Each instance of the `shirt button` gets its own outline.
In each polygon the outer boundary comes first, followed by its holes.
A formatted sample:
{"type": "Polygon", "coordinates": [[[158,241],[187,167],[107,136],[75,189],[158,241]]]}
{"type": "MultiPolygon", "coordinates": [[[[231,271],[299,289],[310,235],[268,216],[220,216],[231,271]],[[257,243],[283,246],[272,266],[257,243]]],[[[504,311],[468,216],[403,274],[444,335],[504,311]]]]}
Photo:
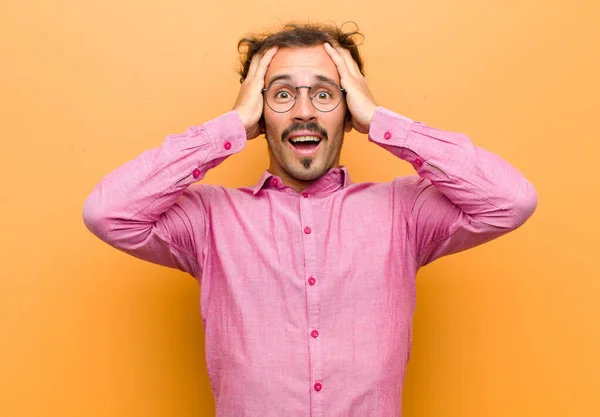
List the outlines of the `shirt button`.
{"type": "Polygon", "coordinates": [[[279,182],[277,178],[272,177],[271,180],[271,184],[273,187],[277,187],[279,184],[279,182]]]}
{"type": "Polygon", "coordinates": [[[232,146],[230,142],[225,142],[224,147],[227,150],[229,150],[231,147],[232,146]]]}
{"type": "Polygon", "coordinates": [[[423,165],[423,161],[419,158],[418,158],[415,160],[415,164],[420,167],[421,166],[423,165]]]}
{"type": "Polygon", "coordinates": [[[314,338],[317,338],[319,334],[320,333],[316,330],[314,330],[311,332],[311,336],[314,338]]]}
{"type": "Polygon", "coordinates": [[[387,131],[384,134],[384,138],[387,140],[391,139],[392,135],[391,132],[387,131]]]}
{"type": "Polygon", "coordinates": [[[316,282],[315,278],[311,277],[308,279],[308,283],[312,286],[313,284],[314,286],[316,282]]]}
{"type": "Polygon", "coordinates": [[[310,227],[305,227],[304,229],[304,233],[306,234],[310,234],[312,230],[311,229],[310,227]]]}
{"type": "Polygon", "coordinates": [[[194,177],[197,178],[201,175],[201,171],[198,169],[194,169],[193,174],[194,177]]]}
{"type": "Polygon", "coordinates": [[[314,384],[314,387],[315,391],[321,391],[322,387],[322,384],[317,382],[317,383],[314,384]]]}
{"type": "Polygon", "coordinates": [[[303,192],[302,195],[304,198],[308,198],[309,196],[309,194],[305,192],[303,192]]]}

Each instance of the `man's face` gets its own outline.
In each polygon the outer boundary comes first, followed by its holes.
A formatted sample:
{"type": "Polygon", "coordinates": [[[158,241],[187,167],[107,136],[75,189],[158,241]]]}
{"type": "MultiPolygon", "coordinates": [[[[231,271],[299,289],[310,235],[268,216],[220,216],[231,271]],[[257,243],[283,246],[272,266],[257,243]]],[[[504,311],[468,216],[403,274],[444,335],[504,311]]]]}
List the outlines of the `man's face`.
{"type": "MultiPolygon", "coordinates": [[[[275,175],[287,175],[299,181],[314,181],[327,172],[330,168],[339,166],[339,160],[345,129],[349,131],[351,127],[350,123],[344,123],[347,109],[344,97],[337,108],[329,112],[320,112],[310,102],[308,89],[302,88],[297,90],[299,95],[293,108],[285,113],[276,113],[265,103],[263,112],[265,123],[265,134],[270,150],[271,163],[270,170],[275,175]]],[[[272,82],[284,82],[292,86],[312,86],[323,80],[330,80],[340,85],[340,80],[336,66],[322,46],[297,48],[282,48],[274,56],[268,68],[265,78],[265,85],[267,89],[272,82]]]]}

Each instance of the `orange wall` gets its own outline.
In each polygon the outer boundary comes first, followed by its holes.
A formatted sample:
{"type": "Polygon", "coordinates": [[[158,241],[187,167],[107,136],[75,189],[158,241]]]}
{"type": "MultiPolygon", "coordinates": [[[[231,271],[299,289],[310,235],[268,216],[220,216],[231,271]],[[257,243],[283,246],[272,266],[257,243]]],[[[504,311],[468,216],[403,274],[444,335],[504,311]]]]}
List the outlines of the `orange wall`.
{"type": "MultiPolygon", "coordinates": [[[[121,417],[210,416],[215,414],[205,366],[197,282],[185,274],[143,262],[112,249],[91,235],[80,220],[84,199],[103,175],[148,148],[158,146],[166,135],[206,121],[231,109],[238,91],[236,43],[241,35],[292,19],[356,21],[367,37],[363,47],[369,84],[380,104],[433,126],[468,133],[475,143],[499,154],[518,167],[537,187],[540,202],[535,216],[521,229],[488,245],[438,261],[419,273],[413,354],[405,385],[404,410],[406,417],[600,416],[600,358],[599,188],[600,4],[596,1],[513,0],[486,2],[479,0],[277,2],[273,0],[233,1],[168,1],[4,1],[0,6],[0,123],[2,142],[0,157],[0,246],[0,416],[121,417]]],[[[356,181],[383,180],[410,173],[413,169],[355,133],[347,139],[342,158],[356,181]]],[[[237,186],[254,183],[268,162],[264,140],[257,140],[209,174],[206,182],[237,186]]]]}

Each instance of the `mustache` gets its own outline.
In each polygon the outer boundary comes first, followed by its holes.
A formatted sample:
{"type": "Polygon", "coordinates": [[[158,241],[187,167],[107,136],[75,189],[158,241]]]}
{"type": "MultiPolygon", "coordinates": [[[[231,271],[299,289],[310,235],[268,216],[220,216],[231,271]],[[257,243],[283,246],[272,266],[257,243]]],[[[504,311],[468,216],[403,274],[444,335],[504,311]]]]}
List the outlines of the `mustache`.
{"type": "Polygon", "coordinates": [[[301,123],[297,122],[289,126],[282,134],[282,141],[286,141],[290,134],[296,131],[308,131],[319,134],[323,139],[328,139],[328,135],[326,130],[315,122],[301,123]]]}

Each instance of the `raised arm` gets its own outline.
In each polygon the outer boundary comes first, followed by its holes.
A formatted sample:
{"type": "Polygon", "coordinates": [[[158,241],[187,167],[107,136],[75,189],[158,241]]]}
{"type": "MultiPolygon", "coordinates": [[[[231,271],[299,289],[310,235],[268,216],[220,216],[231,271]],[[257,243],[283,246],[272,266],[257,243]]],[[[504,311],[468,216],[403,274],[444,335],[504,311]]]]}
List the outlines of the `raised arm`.
{"type": "Polygon", "coordinates": [[[394,184],[394,205],[398,215],[403,216],[409,227],[410,234],[409,238],[419,265],[424,265],[441,256],[476,246],[517,228],[531,216],[537,206],[537,195],[533,186],[511,165],[496,155],[473,145],[466,135],[435,129],[377,106],[364,78],[350,54],[346,49],[325,44],[324,48],[336,65],[340,75],[342,87],[347,91],[347,104],[352,117],[352,127],[362,133],[368,133],[369,139],[412,164],[420,177],[397,179],[394,184]]]}
{"type": "Polygon", "coordinates": [[[537,204],[537,194],[531,183],[517,170],[502,158],[473,144],[466,135],[437,129],[413,121],[382,108],[378,108],[373,119],[368,138],[412,165],[419,176],[395,180],[394,189],[398,198],[397,205],[402,207],[398,214],[404,216],[412,232],[410,238],[418,263],[424,265],[442,256],[481,244],[511,231],[523,224],[533,213],[537,204]]]}
{"type": "Polygon", "coordinates": [[[199,127],[190,127],[185,133],[168,136],[160,147],[148,150],[105,176],[88,197],[83,206],[83,219],[89,230],[102,240],[114,247],[141,259],[182,270],[198,277],[200,267],[197,263],[203,248],[197,246],[197,242],[202,242],[206,232],[207,222],[201,194],[185,192],[189,185],[202,179],[208,170],[216,166],[232,154],[240,151],[245,146],[246,136],[244,127],[236,112],[232,111],[199,127]]]}
{"type": "Polygon", "coordinates": [[[243,149],[247,140],[257,137],[260,132],[259,122],[263,107],[262,91],[266,69],[278,48],[273,48],[258,56],[252,62],[248,76],[242,85],[233,110],[218,118],[197,127],[190,127],[185,133],[168,136],[160,147],[146,151],[104,177],[87,198],[83,208],[83,220],[89,230],[105,242],[122,251],[144,260],[189,272],[197,278],[201,272],[203,247],[209,224],[200,186],[194,193],[187,188],[192,184],[202,179],[208,170],[215,167],[229,156],[243,149]]]}

